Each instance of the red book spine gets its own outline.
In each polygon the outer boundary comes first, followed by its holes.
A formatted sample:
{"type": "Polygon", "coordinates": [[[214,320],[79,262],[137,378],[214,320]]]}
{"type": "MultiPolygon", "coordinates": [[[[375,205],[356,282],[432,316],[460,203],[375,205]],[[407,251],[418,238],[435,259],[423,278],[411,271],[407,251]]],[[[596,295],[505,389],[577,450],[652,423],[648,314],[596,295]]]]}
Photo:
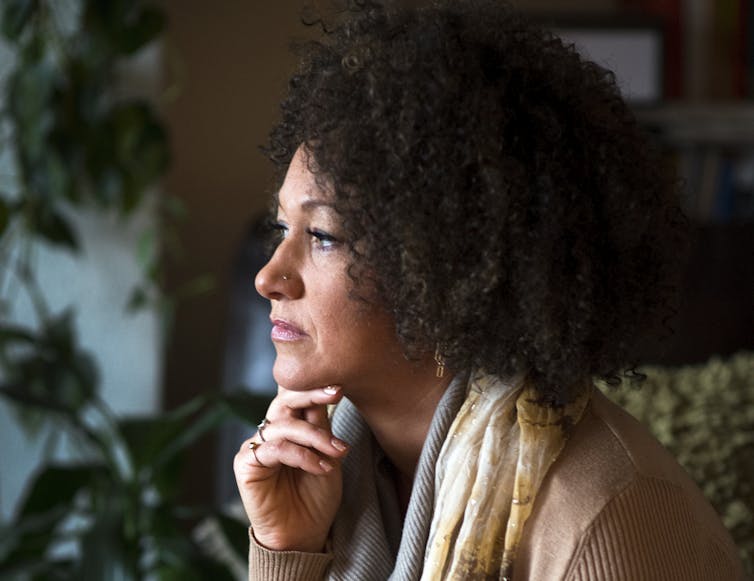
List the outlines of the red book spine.
{"type": "Polygon", "coordinates": [[[734,79],[734,95],[738,98],[744,98],[749,95],[749,88],[752,62],[748,53],[751,42],[749,37],[752,33],[751,27],[751,6],[749,0],[738,0],[737,5],[737,35],[735,49],[734,79]]]}
{"type": "Polygon", "coordinates": [[[623,5],[627,8],[641,14],[650,15],[660,18],[663,24],[664,34],[664,50],[665,98],[678,98],[682,96],[683,90],[683,69],[682,56],[683,38],[682,15],[682,0],[624,0],[623,5]]]}

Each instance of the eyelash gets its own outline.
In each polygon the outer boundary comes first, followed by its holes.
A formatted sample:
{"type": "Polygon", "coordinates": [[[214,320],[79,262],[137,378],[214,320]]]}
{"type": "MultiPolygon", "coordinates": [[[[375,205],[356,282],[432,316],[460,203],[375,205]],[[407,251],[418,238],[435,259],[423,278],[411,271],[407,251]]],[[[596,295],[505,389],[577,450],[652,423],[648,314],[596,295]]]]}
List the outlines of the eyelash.
{"type": "Polygon", "coordinates": [[[317,245],[324,249],[328,249],[332,248],[337,245],[339,241],[331,235],[316,229],[308,229],[305,231],[317,241],[317,245]]]}
{"type": "Polygon", "coordinates": [[[270,230],[272,230],[274,239],[276,243],[283,239],[288,229],[287,226],[279,222],[270,222],[269,225],[270,230]]]}
{"type": "MultiPolygon", "coordinates": [[[[307,228],[306,233],[316,240],[316,245],[324,250],[328,250],[336,246],[340,241],[332,235],[317,229],[307,228]]],[[[276,222],[271,225],[272,229],[276,232],[276,243],[279,244],[287,235],[289,228],[288,226],[280,222],[276,222]]]]}

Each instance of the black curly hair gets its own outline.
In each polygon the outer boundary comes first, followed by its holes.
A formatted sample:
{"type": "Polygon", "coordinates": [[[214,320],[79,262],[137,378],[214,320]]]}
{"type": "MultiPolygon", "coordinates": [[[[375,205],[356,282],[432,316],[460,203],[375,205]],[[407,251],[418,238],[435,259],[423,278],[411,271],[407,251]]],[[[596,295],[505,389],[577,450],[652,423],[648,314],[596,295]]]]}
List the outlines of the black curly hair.
{"type": "Polygon", "coordinates": [[[364,0],[357,14],[327,32],[323,41],[305,45],[299,71],[291,78],[280,121],[272,131],[266,153],[281,167],[287,166],[298,147],[304,144],[317,177],[333,191],[353,260],[350,276],[374,278],[379,299],[394,316],[397,332],[409,358],[440,347],[451,369],[481,368],[501,376],[525,371],[548,400],[557,405],[566,402],[571,387],[593,376],[616,380],[632,363],[632,347],[643,332],[664,316],[672,288],[670,264],[677,259],[681,215],[677,205],[677,181],[648,142],[618,91],[612,73],[580,57],[572,47],[497,1],[438,2],[429,7],[383,7],[364,0]]]}

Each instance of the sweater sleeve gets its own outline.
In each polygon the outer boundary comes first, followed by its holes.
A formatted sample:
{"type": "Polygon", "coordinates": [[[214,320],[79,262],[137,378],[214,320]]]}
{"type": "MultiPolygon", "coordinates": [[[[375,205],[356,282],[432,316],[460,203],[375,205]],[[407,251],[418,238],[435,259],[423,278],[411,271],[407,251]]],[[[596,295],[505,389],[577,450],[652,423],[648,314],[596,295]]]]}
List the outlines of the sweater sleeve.
{"type": "Polygon", "coordinates": [[[589,527],[572,559],[565,579],[569,581],[625,580],[700,581],[712,579],[723,581],[739,581],[744,578],[741,562],[728,540],[716,533],[716,529],[696,518],[683,492],[674,484],[651,478],[639,478],[605,506],[589,527]]]}
{"type": "Polygon", "coordinates": [[[313,553],[293,551],[273,551],[265,548],[257,542],[250,527],[249,532],[250,547],[249,552],[249,581],[319,581],[324,579],[333,557],[332,553],[313,553]]]}

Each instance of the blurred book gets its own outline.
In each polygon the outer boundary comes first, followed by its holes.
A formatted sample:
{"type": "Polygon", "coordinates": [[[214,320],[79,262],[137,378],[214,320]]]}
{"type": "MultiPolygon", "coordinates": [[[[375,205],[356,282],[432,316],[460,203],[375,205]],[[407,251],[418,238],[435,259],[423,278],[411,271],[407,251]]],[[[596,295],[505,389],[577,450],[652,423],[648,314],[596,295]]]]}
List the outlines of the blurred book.
{"type": "Polygon", "coordinates": [[[641,15],[657,17],[661,20],[664,33],[665,97],[669,99],[681,98],[697,101],[739,99],[754,96],[754,16],[750,0],[622,0],[621,7],[634,17],[641,15]]]}
{"type": "Polygon", "coordinates": [[[683,92],[685,71],[683,65],[684,41],[683,0],[623,0],[623,9],[635,16],[642,15],[654,17],[661,23],[663,38],[663,49],[664,91],[666,99],[673,99],[681,97],[683,92]]]}
{"type": "Polygon", "coordinates": [[[733,150],[727,151],[718,147],[703,145],[698,145],[685,148],[677,153],[678,174],[682,179],[682,204],[687,215],[696,222],[725,224],[735,222],[747,222],[754,221],[754,150],[733,150]]]}

